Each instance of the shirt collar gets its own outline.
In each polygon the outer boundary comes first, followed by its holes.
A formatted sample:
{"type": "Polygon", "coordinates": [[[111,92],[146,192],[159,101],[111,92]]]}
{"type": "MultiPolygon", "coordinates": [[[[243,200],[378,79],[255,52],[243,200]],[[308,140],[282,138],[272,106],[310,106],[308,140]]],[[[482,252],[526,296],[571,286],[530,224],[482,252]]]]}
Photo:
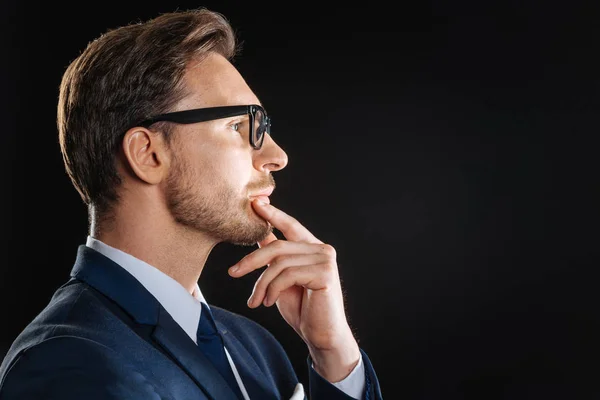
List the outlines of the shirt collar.
{"type": "Polygon", "coordinates": [[[143,261],[121,250],[110,246],[88,235],[86,242],[87,246],[99,252],[119,265],[137,279],[158,301],[172,317],[175,321],[188,335],[195,343],[198,324],[201,313],[201,302],[208,305],[197,283],[191,295],[179,282],[178,282],[158,269],[143,261]]]}

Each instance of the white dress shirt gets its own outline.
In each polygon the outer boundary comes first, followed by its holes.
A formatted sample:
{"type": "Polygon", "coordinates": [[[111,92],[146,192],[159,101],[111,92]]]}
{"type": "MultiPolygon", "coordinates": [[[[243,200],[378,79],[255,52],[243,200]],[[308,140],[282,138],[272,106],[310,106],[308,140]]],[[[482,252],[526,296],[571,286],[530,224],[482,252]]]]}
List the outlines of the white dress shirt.
{"type": "MultiPolygon", "coordinates": [[[[127,253],[106,244],[88,235],[86,243],[87,246],[99,252],[121,266],[139,281],[159,302],[175,321],[196,344],[197,342],[196,333],[201,314],[201,303],[205,303],[210,308],[202,294],[197,283],[191,295],[180,283],[158,269],[139,259],[127,253]]],[[[332,384],[348,395],[356,399],[361,399],[365,384],[364,367],[361,356],[357,365],[347,378],[332,384]]],[[[250,399],[239,374],[231,357],[225,347],[226,355],[240,389],[246,400],[250,399]]]]}

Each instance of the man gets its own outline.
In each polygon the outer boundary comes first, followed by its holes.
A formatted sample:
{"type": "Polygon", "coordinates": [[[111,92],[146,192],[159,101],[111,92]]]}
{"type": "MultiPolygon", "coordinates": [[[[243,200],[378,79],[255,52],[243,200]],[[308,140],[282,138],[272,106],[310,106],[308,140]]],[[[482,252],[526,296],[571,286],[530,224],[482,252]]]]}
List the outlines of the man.
{"type": "Polygon", "coordinates": [[[4,359],[0,371],[0,399],[299,399],[381,399],[377,376],[365,352],[359,348],[346,319],[334,248],[319,240],[293,218],[268,203],[275,183],[272,173],[286,167],[287,155],[270,137],[270,121],[261,103],[230,61],[237,51],[233,30],[222,15],[203,9],[164,14],[147,22],[111,30],[94,41],[68,67],[61,82],[57,119],[61,149],[67,173],[89,209],[90,229],[86,244],[80,246],[70,280],[57,290],[47,307],[19,335],[4,359]],[[210,251],[220,241],[241,245],[258,244],[258,248],[229,269],[230,276],[240,277],[266,265],[256,284],[247,306],[275,306],[308,346],[309,389],[305,392],[280,344],[268,331],[251,320],[215,306],[209,306],[199,290],[198,281],[210,251]],[[280,240],[271,232],[274,226],[286,237],[280,240]]]}

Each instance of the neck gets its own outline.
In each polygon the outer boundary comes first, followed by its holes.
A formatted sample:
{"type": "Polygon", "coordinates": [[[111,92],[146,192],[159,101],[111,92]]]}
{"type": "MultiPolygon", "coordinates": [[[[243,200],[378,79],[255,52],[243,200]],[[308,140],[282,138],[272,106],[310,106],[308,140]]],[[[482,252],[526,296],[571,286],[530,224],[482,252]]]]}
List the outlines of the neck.
{"type": "Polygon", "coordinates": [[[91,217],[90,235],[110,246],[125,252],[151,265],[176,280],[191,294],[196,286],[210,252],[217,242],[198,232],[177,223],[166,210],[159,208],[130,203],[125,201],[113,209],[111,223],[103,223],[97,218],[91,217]]]}

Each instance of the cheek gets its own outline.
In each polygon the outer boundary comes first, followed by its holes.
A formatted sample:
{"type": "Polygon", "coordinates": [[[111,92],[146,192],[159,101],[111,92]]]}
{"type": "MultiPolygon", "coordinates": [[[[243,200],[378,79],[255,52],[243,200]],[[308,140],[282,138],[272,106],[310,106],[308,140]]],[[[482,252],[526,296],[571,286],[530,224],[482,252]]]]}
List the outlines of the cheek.
{"type": "Polygon", "coordinates": [[[209,188],[224,187],[228,187],[237,192],[243,193],[246,187],[251,180],[253,164],[251,159],[247,152],[243,151],[237,151],[230,148],[226,149],[213,148],[206,153],[208,157],[203,157],[201,161],[196,164],[198,167],[195,172],[200,178],[201,183],[209,188]]]}

